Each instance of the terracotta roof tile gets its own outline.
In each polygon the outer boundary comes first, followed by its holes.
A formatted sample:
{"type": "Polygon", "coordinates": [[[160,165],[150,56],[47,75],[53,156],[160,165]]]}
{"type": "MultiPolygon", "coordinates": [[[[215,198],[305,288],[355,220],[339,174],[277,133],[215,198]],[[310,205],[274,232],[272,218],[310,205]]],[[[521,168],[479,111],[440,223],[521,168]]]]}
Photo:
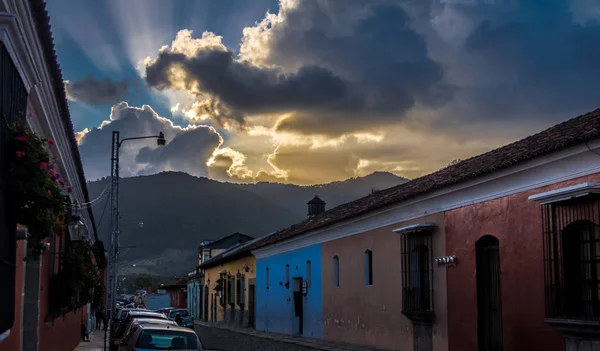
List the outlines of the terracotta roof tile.
{"type": "MultiPolygon", "coordinates": [[[[85,176],[75,135],[70,115],[68,104],[64,87],[62,71],[58,62],[53,39],[50,22],[50,18],[46,9],[46,2],[43,0],[29,0],[32,14],[37,27],[37,32],[50,73],[52,80],[52,86],[55,93],[61,119],[67,134],[83,192],[85,202],[90,202],[85,176]]],[[[95,239],[98,240],[93,213],[91,207],[88,210],[89,216],[94,226],[94,231],[95,239]]]]}
{"type": "Polygon", "coordinates": [[[474,157],[470,158],[427,175],[388,189],[377,192],[351,202],[337,206],[319,215],[312,217],[260,240],[245,248],[248,251],[263,247],[304,234],[310,231],[322,228],[332,224],[412,198],[425,193],[454,185],[496,171],[510,167],[522,162],[595,139],[600,138],[600,108],[584,115],[573,118],[534,135],[474,157]]]}

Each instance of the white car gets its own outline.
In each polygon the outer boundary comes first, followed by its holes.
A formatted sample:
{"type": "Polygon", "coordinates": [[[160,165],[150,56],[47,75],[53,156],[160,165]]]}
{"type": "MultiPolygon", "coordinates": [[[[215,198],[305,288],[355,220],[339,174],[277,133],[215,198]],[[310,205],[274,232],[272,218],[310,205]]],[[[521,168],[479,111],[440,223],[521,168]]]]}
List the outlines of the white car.
{"type": "Polygon", "coordinates": [[[202,351],[203,349],[199,339],[194,331],[183,327],[156,324],[136,324],[132,329],[129,335],[121,340],[119,351],[138,351],[161,350],[174,350],[197,351],[202,351]]]}

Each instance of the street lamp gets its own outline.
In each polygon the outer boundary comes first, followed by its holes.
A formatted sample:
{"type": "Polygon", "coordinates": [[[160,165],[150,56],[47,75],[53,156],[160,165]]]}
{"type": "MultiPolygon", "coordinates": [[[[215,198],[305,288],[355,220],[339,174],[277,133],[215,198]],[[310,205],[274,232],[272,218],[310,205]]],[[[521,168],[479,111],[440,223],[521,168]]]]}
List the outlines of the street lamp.
{"type": "MultiPolygon", "coordinates": [[[[112,136],[111,159],[111,229],[110,270],[110,289],[107,289],[107,301],[110,301],[110,311],[105,311],[112,317],[116,307],[117,276],[118,272],[119,238],[120,233],[119,226],[119,212],[118,208],[119,204],[119,152],[122,145],[125,141],[156,138],[158,146],[164,146],[166,142],[163,132],[161,132],[157,135],[134,137],[120,139],[120,131],[113,131],[112,136]]],[[[114,336],[114,325],[111,325],[111,341],[114,336]]],[[[111,349],[114,349],[114,344],[111,342],[111,349]]],[[[140,221],[142,227],[144,223],[140,221]]]]}

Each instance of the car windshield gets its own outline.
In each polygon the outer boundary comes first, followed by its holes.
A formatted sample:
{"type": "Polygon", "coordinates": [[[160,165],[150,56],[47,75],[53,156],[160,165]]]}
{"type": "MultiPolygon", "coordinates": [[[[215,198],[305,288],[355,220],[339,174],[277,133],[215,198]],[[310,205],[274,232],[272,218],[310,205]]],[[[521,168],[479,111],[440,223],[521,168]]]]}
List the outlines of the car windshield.
{"type": "Polygon", "coordinates": [[[187,317],[189,313],[188,312],[187,310],[171,310],[169,316],[171,318],[175,318],[177,314],[180,314],[182,318],[183,317],[187,317]]]}
{"type": "Polygon", "coordinates": [[[144,330],[137,340],[136,348],[152,350],[198,350],[198,340],[195,333],[175,330],[144,330]]]}

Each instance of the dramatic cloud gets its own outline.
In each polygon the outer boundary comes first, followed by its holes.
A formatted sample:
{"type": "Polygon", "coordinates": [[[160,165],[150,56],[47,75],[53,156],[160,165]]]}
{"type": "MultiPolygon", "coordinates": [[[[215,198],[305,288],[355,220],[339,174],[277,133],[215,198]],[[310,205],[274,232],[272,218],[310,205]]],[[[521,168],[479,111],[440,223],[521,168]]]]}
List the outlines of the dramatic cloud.
{"type": "MultiPolygon", "coordinates": [[[[173,112],[186,118],[194,125],[207,123],[216,127],[226,141],[211,142],[209,128],[198,132],[198,160],[204,159],[194,172],[222,180],[239,181],[283,181],[304,184],[320,183],[384,170],[412,178],[434,171],[457,159],[463,159],[526,136],[558,122],[599,107],[600,95],[597,84],[600,79],[600,14],[597,2],[589,0],[503,1],[442,0],[421,1],[403,0],[323,0],[315,1],[281,0],[279,10],[244,30],[239,48],[224,45],[222,37],[210,32],[192,34],[191,30],[181,30],[172,42],[140,63],[147,84],[165,96],[173,112]]],[[[148,150],[134,153],[134,173],[149,172],[185,163],[165,150],[148,150]]]]}
{"type": "Polygon", "coordinates": [[[441,82],[443,75],[442,67],[428,58],[424,40],[407,25],[408,18],[401,7],[380,2],[353,1],[340,3],[307,1],[296,4],[282,1],[279,16],[269,15],[255,27],[245,29],[240,57],[236,58],[221,42],[221,38],[206,32],[199,39],[193,39],[190,31],[181,31],[170,47],[164,47],[155,59],[146,61],[146,80],[150,85],[159,89],[173,88],[184,89],[199,97],[195,111],[206,118],[243,124],[248,115],[289,113],[289,117],[278,124],[279,129],[311,133],[335,135],[358,130],[370,130],[375,125],[388,124],[400,121],[402,114],[417,103],[434,106],[450,98],[451,90],[441,82]]]}
{"type": "Polygon", "coordinates": [[[120,81],[115,81],[108,78],[98,79],[92,76],[88,76],[80,80],[69,80],[65,81],[65,89],[68,100],[77,101],[92,105],[114,104],[124,100],[129,96],[134,85],[134,81],[125,79],[120,81]]]}
{"type": "Polygon", "coordinates": [[[145,105],[141,108],[130,107],[127,103],[123,102],[113,106],[109,121],[104,121],[100,127],[80,133],[79,138],[81,153],[87,178],[92,179],[101,178],[110,174],[110,159],[112,131],[119,130],[121,139],[131,137],[155,135],[162,131],[167,141],[166,147],[158,147],[155,139],[139,140],[122,143],[120,155],[120,174],[125,177],[134,175],[155,173],[165,170],[172,170],[183,171],[198,176],[207,176],[208,172],[207,162],[223,141],[217,131],[211,127],[203,126],[192,126],[185,128],[174,125],[170,120],[161,117],[149,106],[145,105]]]}

